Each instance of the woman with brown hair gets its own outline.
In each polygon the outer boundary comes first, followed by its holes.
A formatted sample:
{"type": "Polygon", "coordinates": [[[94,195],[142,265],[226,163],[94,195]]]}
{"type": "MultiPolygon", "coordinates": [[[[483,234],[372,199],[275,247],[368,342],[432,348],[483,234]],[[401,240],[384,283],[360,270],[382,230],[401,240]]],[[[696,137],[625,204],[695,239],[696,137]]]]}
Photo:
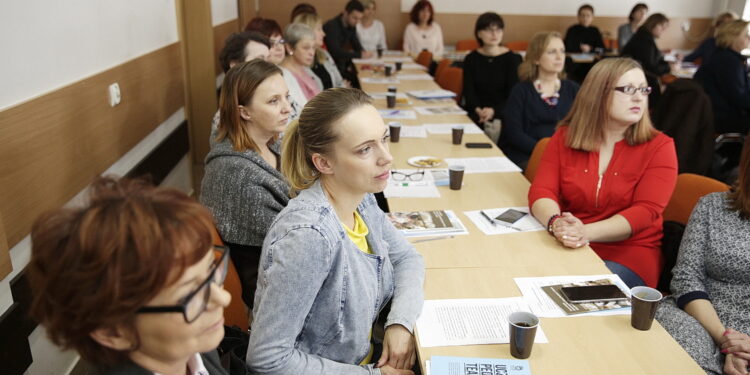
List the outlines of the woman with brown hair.
{"type": "Polygon", "coordinates": [[[572,81],[564,79],[565,47],[560,34],[556,32],[539,32],[532,37],[524,60],[519,67],[519,77],[521,81],[513,87],[505,107],[503,127],[498,144],[505,154],[515,163],[524,169],[533,150],[539,140],[552,135],[558,122],[569,112],[580,86],[572,81]]]}
{"type": "Polygon", "coordinates": [[[543,156],[528,195],[532,213],[563,246],[575,249],[589,244],[611,271],[618,274],[628,286],[645,285],[656,287],[662,266],[660,243],[662,235],[662,213],[670,198],[676,182],[677,162],[673,140],[654,129],[648,115],[648,94],[652,88],[647,86],[644,72],[638,63],[631,59],[613,58],[602,60],[594,66],[584,81],[569,113],[560,123],[543,156]]]}
{"type": "Polygon", "coordinates": [[[173,189],[152,187],[143,182],[100,178],[90,188],[89,201],[84,207],[64,208],[42,215],[32,227],[32,257],[28,267],[29,280],[34,293],[31,314],[46,330],[53,343],[63,348],[77,351],[81,357],[96,367],[96,374],[225,374],[214,351],[224,336],[223,310],[232,298],[222,287],[227,270],[228,249],[212,247],[213,220],[209,211],[182,192],[173,189]]]}
{"type": "Polygon", "coordinates": [[[426,50],[432,53],[434,60],[438,60],[442,57],[444,50],[444,44],[442,30],[439,24],[434,21],[434,9],[431,3],[427,0],[419,0],[413,6],[409,16],[410,22],[405,29],[403,36],[403,51],[413,56],[417,56],[421,51],[426,50]]]}
{"type": "MultiPolygon", "coordinates": [[[[669,19],[662,13],[651,14],[630,40],[627,45],[621,47],[621,55],[632,58],[640,63],[645,71],[651,74],[657,78],[664,74],[669,73],[671,69],[671,64],[665,61],[663,55],[656,45],[655,39],[657,39],[666,31],[669,26],[669,19]]],[[[653,88],[658,89],[658,87],[653,88]]]]}
{"type": "Polygon", "coordinates": [[[657,312],[657,319],[707,373],[736,375],[747,374],[750,357],[750,272],[750,196],[750,139],[746,139],[739,167],[739,178],[732,191],[724,193],[712,193],[701,198],[692,213],[683,236],[677,262],[672,272],[674,276],[671,283],[672,296],[661,303],[657,312]]]}
{"type": "Polygon", "coordinates": [[[200,199],[212,212],[216,218],[218,231],[225,244],[232,249],[232,258],[242,283],[243,300],[247,306],[252,307],[261,246],[271,221],[288,202],[288,186],[279,169],[281,148],[280,134],[285,130],[291,111],[286,83],[278,67],[266,61],[255,60],[232,67],[227,73],[221,90],[220,105],[220,120],[215,140],[205,160],[205,172],[202,182],[200,199]]]}
{"type": "Polygon", "coordinates": [[[411,374],[416,358],[413,330],[423,303],[424,264],[421,257],[401,233],[396,230],[377,205],[373,193],[381,192],[387,185],[393,160],[388,150],[388,130],[369,97],[360,90],[340,88],[324,91],[308,102],[298,121],[293,122],[285,133],[282,168],[290,183],[294,197],[272,223],[263,245],[247,362],[251,370],[261,374],[411,374]],[[372,343],[373,323],[389,301],[391,305],[385,324],[385,333],[379,359],[372,343]]]}

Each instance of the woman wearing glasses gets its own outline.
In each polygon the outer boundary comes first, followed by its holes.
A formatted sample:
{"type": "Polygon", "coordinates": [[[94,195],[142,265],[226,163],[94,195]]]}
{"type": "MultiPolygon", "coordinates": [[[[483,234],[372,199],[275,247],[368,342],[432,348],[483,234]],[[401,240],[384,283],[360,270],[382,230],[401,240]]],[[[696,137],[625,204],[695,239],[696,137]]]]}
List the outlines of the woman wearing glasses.
{"type": "Polygon", "coordinates": [[[32,227],[32,257],[27,271],[34,294],[31,315],[45,327],[52,341],[63,348],[76,350],[83,358],[96,366],[98,374],[225,374],[214,351],[224,336],[223,313],[231,298],[222,286],[227,269],[228,253],[220,248],[217,255],[212,245],[213,220],[209,211],[182,192],[173,189],[152,187],[143,182],[102,178],[92,184],[89,204],[80,208],[64,208],[42,215],[32,227]]]}
{"type": "Polygon", "coordinates": [[[410,374],[416,358],[413,330],[423,302],[422,288],[424,265],[421,256],[392,225],[378,206],[372,193],[382,192],[388,182],[392,161],[388,148],[387,129],[367,94],[357,89],[338,88],[323,91],[308,102],[297,122],[293,122],[285,133],[282,161],[282,169],[296,195],[274,220],[263,244],[247,362],[251,370],[263,374],[410,374]],[[382,353],[379,357],[372,342],[373,323],[389,301],[391,305],[385,324],[382,353]]]}
{"type": "Polygon", "coordinates": [[[676,182],[677,162],[673,140],[654,129],[647,114],[649,88],[642,67],[632,59],[614,58],[602,60],[594,66],[584,81],[569,113],[560,123],[544,153],[528,196],[533,215],[541,222],[547,224],[548,231],[565,247],[577,248],[590,244],[611,271],[619,275],[628,286],[645,285],[656,287],[662,266],[660,240],[662,236],[662,212],[670,198],[676,182]]]}

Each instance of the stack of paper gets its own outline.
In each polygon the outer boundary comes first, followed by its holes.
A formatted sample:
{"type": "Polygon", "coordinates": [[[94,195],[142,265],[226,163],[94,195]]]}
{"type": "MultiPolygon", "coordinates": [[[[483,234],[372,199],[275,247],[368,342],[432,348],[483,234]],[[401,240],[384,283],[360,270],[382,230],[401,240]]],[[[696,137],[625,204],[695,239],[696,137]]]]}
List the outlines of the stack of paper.
{"type": "Polygon", "coordinates": [[[430,107],[420,106],[414,107],[418,113],[425,115],[445,115],[462,114],[466,114],[466,111],[459,107],[455,105],[448,106],[430,107]]]}
{"type": "Polygon", "coordinates": [[[466,174],[477,173],[491,173],[514,172],[521,172],[521,169],[506,157],[475,157],[471,158],[446,158],[445,160],[449,165],[464,165],[466,174]]]}
{"type": "Polygon", "coordinates": [[[391,223],[407,237],[431,236],[440,235],[450,235],[469,234],[465,227],[452,210],[439,210],[437,211],[392,212],[386,214],[391,223]]]}
{"type": "Polygon", "coordinates": [[[546,230],[529,212],[528,207],[511,207],[509,208],[496,208],[463,212],[484,234],[489,235],[503,234],[546,230]],[[509,209],[513,209],[527,214],[513,223],[506,223],[494,219],[509,209]]]}
{"type": "Polygon", "coordinates": [[[452,134],[452,128],[457,125],[464,126],[464,134],[483,134],[483,131],[476,124],[472,123],[443,123],[437,124],[427,123],[423,125],[427,130],[430,134],[452,134]]]}
{"type": "Polygon", "coordinates": [[[434,90],[420,90],[408,91],[407,94],[423,100],[429,99],[452,98],[457,95],[451,91],[440,89],[436,89],[434,90]]]}

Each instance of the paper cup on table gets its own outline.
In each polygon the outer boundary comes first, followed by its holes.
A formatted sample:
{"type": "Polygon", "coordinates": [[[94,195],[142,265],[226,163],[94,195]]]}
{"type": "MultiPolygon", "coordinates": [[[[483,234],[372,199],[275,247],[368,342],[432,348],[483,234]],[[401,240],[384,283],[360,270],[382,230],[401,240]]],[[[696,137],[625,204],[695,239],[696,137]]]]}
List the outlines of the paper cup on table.
{"type": "Polygon", "coordinates": [[[464,131],[464,129],[463,125],[456,125],[452,127],[452,143],[455,145],[459,145],[462,143],[462,139],[464,131]]]}
{"type": "Polygon", "coordinates": [[[386,94],[387,108],[389,108],[390,109],[395,107],[396,105],[396,93],[389,92],[386,94]]]}
{"type": "Polygon", "coordinates": [[[460,190],[462,186],[462,182],[465,169],[464,165],[450,165],[449,168],[449,185],[451,190],[460,190]]]}
{"type": "Polygon", "coordinates": [[[385,76],[391,76],[392,72],[392,66],[390,65],[385,65],[384,70],[385,76]]]}
{"type": "Polygon", "coordinates": [[[529,357],[531,353],[537,328],[539,324],[539,320],[534,314],[527,312],[515,312],[509,315],[510,352],[513,357],[520,359],[525,359],[529,357]]]}
{"type": "Polygon", "coordinates": [[[397,61],[396,63],[395,61],[395,67],[396,71],[400,71],[402,68],[402,63],[401,61],[397,61]]]}
{"type": "Polygon", "coordinates": [[[631,316],[631,326],[639,330],[650,330],[658,305],[663,296],[659,291],[653,288],[642,286],[631,288],[631,303],[632,307],[631,316]]]}
{"type": "Polygon", "coordinates": [[[397,143],[399,141],[400,137],[401,123],[397,122],[389,122],[390,141],[393,143],[397,143]]]}
{"type": "Polygon", "coordinates": [[[397,92],[397,86],[389,86],[388,88],[388,92],[391,93],[392,93],[396,94],[397,92]]]}
{"type": "Polygon", "coordinates": [[[377,55],[378,59],[381,59],[384,51],[382,47],[378,46],[376,50],[377,51],[377,55]]]}

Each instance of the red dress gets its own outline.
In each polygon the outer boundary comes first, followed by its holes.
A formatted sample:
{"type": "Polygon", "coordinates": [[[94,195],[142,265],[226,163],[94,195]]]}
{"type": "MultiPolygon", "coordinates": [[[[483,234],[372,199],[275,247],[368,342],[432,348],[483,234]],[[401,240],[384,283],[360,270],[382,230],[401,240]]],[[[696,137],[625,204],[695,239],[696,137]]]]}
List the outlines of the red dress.
{"type": "Polygon", "coordinates": [[[539,198],[550,198],[558,203],[562,212],[570,212],[584,223],[597,222],[619,214],[629,222],[632,232],[630,238],[616,242],[591,242],[591,246],[600,258],[616,262],[628,267],[641,277],[648,286],[656,287],[663,262],[660,248],[662,235],[662,213],[672,194],[676,183],[677,169],[676,153],[673,140],[660,132],[651,141],[630,147],[624,139],[616,143],[610,162],[600,181],[598,175],[599,153],[576,150],[566,146],[564,141],[569,127],[560,127],[552,137],[544,153],[528,195],[530,207],[539,198]]]}

